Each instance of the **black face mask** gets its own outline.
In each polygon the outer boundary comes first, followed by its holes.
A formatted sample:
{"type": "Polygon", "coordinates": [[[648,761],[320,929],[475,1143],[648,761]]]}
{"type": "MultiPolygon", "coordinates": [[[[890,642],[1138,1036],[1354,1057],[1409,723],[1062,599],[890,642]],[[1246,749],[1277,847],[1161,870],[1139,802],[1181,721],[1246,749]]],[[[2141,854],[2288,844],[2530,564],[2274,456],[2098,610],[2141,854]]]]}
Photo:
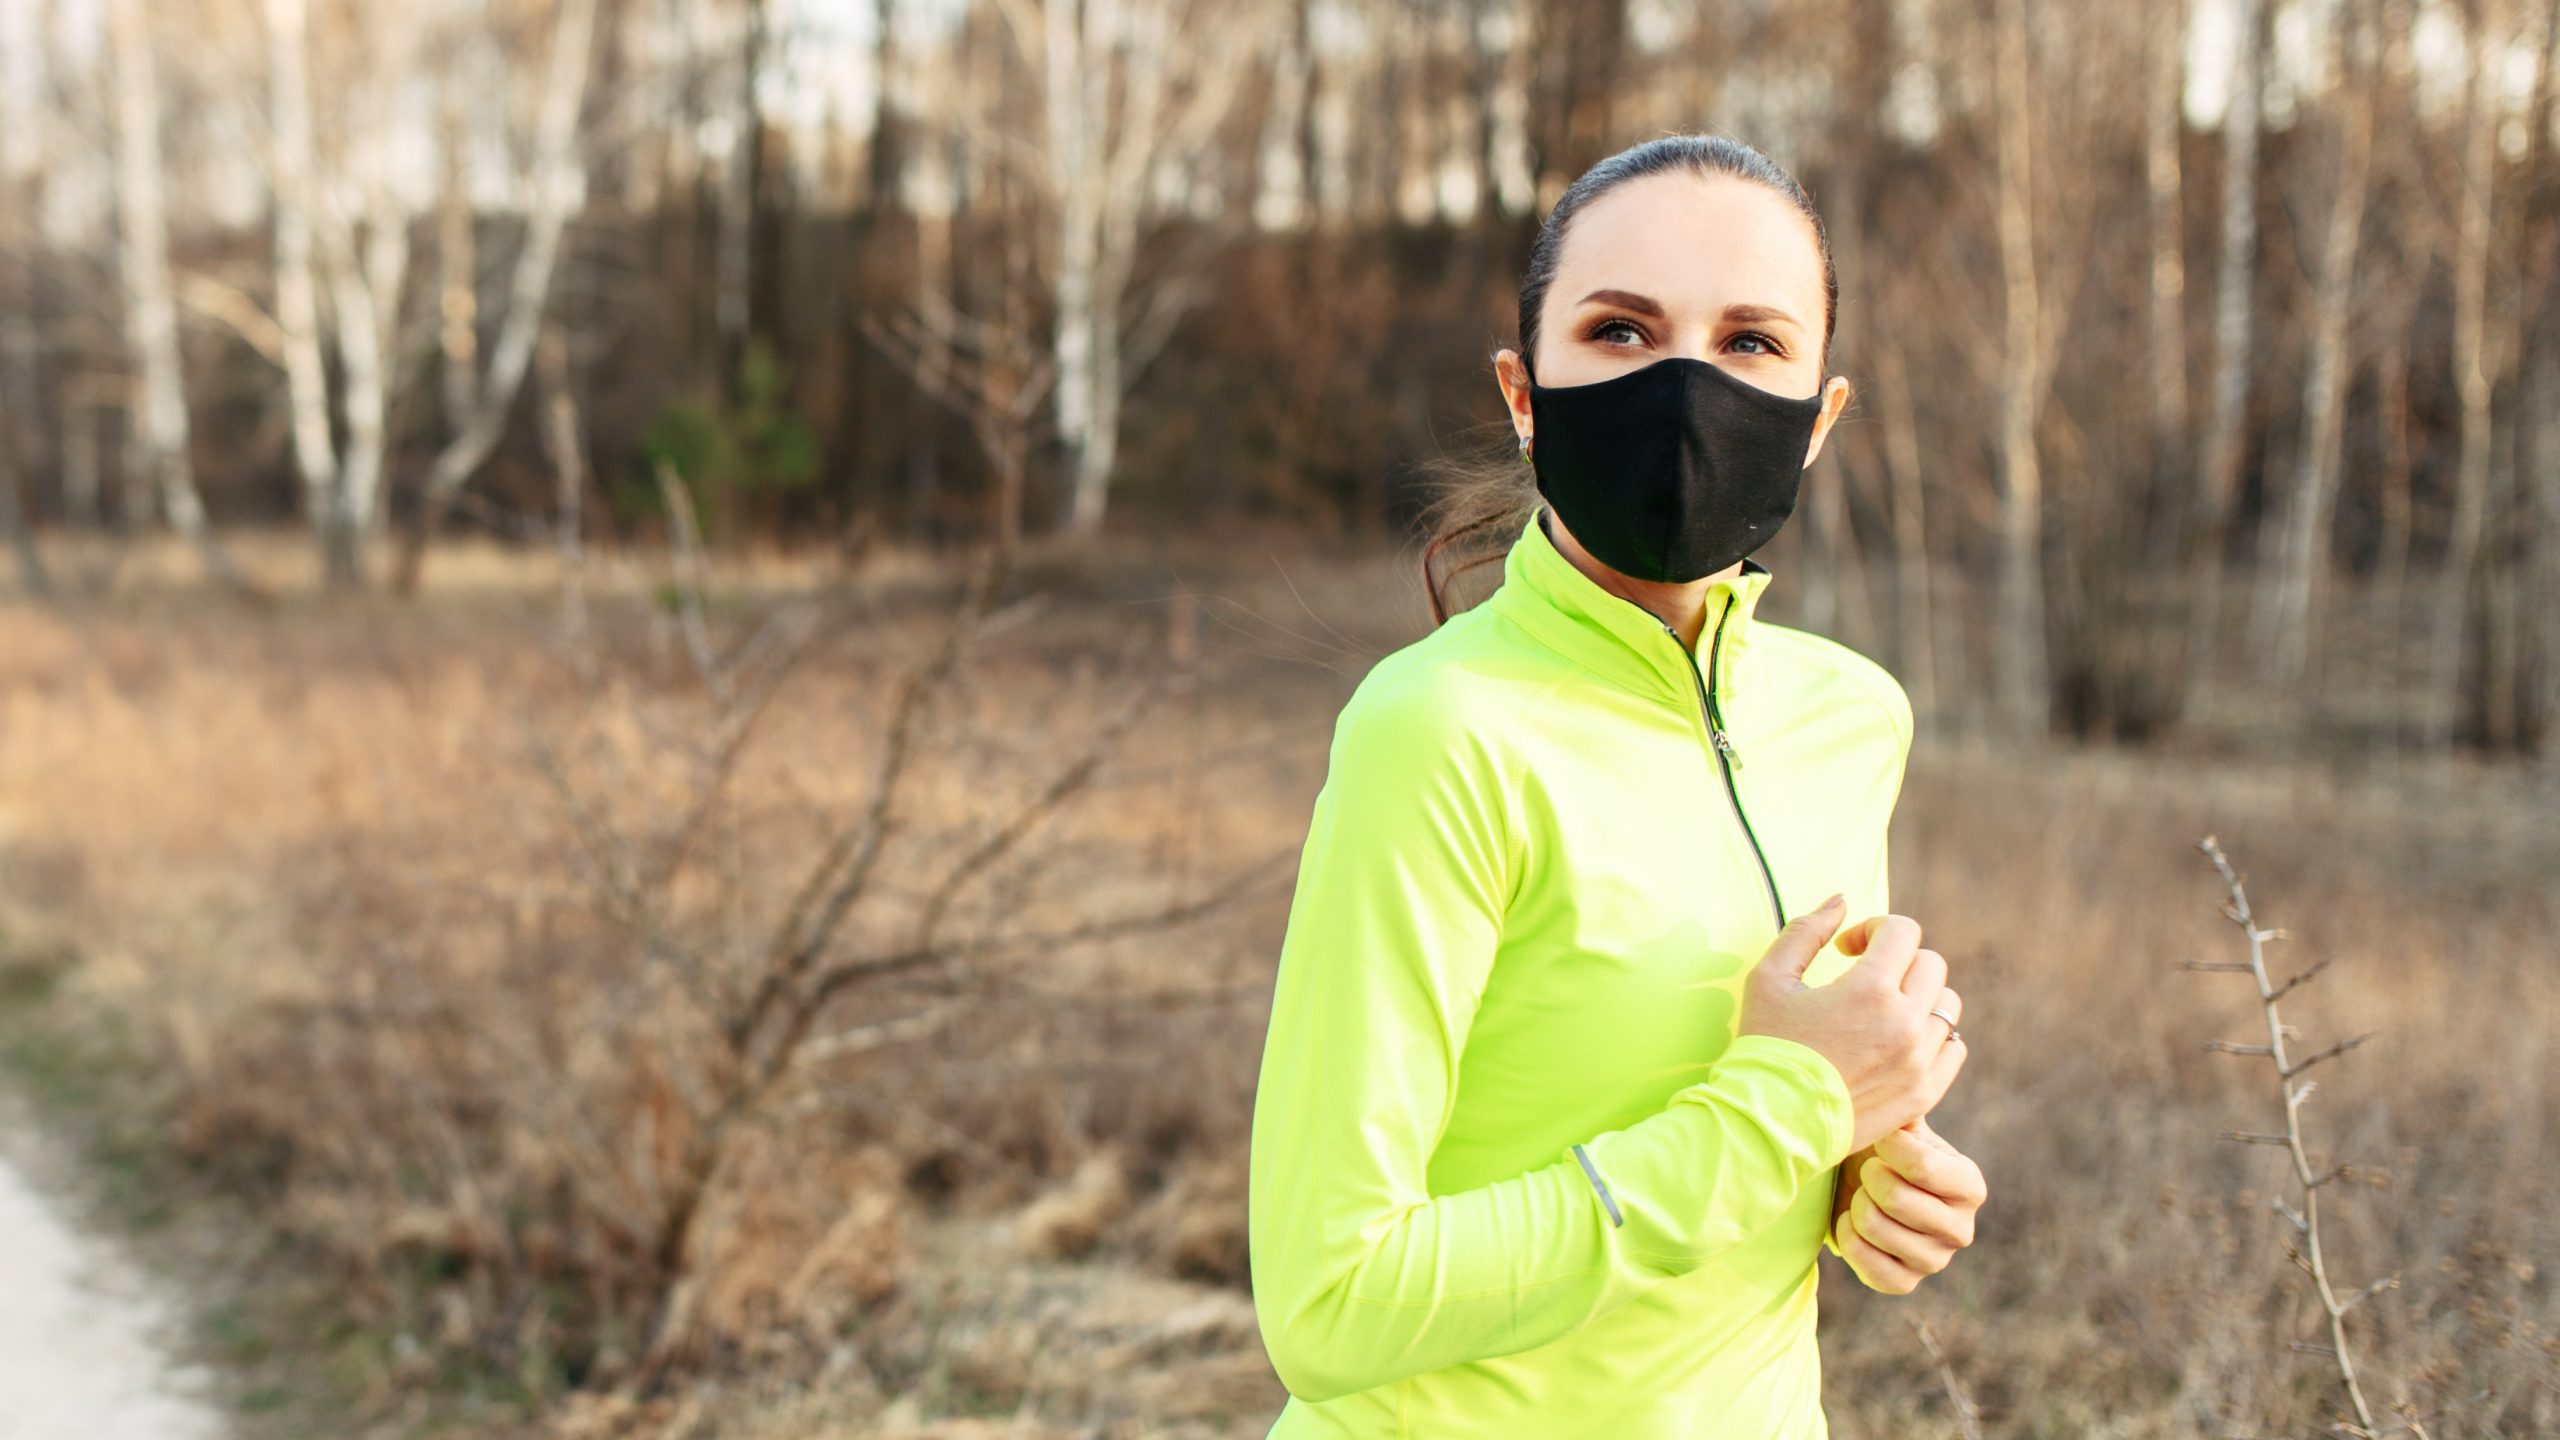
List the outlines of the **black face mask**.
{"type": "Polygon", "coordinates": [[[1539,489],[1587,552],[1622,574],[1651,581],[1687,582],[1721,571],[1745,557],[1777,532],[1793,511],[1822,397],[1794,398],[1761,389],[1704,360],[1674,355],[1606,380],[1561,388],[1529,384],[1533,425],[1530,456],[1539,489]]]}

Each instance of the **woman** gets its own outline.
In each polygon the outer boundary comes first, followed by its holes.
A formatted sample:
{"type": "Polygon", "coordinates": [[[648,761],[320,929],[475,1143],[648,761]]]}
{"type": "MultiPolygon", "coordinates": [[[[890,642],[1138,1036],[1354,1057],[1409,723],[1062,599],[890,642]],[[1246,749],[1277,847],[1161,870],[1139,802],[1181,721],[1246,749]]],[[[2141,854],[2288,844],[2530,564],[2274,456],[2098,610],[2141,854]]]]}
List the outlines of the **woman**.
{"type": "Polygon", "coordinates": [[[1339,714],[1288,917],[1253,1119],[1248,1226],[1255,1306],[1272,1364],[1291,1392],[1273,1437],[1825,1437],[1814,1326],[1818,1249],[1831,1248],[1873,1289],[1905,1292],[1970,1240],[1982,1177],[1923,1122],[1962,1066],[1961,1002],[1916,924],[1887,910],[1886,832],[1912,732],[1907,698],[1881,666],[1835,642],[1751,617],[1772,573],[1747,555],[1779,527],[1849,390],[1823,378],[1836,290],[1826,237],[1801,187],[1754,149],[1722,137],[1670,136],[1633,147],[1582,175],[1543,222],[1520,294],[1520,348],[1493,357],[1524,463],[1443,508],[1463,514],[1422,557],[1439,627],[1374,665],[1339,714]],[[1429,573],[1433,552],[1470,532],[1510,536],[1494,595],[1452,617],[1429,573]]]}

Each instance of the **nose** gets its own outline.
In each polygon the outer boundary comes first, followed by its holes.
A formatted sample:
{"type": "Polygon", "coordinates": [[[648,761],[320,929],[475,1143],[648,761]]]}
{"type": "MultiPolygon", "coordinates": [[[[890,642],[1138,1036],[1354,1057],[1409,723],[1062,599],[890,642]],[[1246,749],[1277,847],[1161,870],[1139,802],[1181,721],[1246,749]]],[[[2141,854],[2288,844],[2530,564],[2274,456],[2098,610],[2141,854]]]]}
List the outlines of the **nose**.
{"type": "Polygon", "coordinates": [[[1711,363],[1720,363],[1720,357],[1714,352],[1711,327],[1702,322],[1679,327],[1674,336],[1673,353],[1711,363]]]}

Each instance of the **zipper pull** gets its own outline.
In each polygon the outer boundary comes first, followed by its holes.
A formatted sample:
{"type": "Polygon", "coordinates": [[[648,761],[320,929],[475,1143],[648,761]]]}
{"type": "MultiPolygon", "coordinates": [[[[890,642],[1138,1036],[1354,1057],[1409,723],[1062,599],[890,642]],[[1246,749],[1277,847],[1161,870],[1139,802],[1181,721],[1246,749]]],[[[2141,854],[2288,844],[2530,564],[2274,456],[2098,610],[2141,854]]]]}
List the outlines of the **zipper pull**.
{"type": "Polygon", "coordinates": [[[1714,730],[1713,739],[1718,750],[1724,754],[1734,769],[1739,770],[1743,764],[1738,749],[1726,731],[1719,727],[1714,730]]]}

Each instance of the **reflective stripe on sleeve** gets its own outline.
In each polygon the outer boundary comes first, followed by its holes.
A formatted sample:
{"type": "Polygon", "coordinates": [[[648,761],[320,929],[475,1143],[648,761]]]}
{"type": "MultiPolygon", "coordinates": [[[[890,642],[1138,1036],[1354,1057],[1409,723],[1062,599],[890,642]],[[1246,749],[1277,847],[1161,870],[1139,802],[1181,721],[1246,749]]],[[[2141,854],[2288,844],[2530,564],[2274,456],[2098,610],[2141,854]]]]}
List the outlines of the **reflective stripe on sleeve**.
{"type": "Polygon", "coordinates": [[[1586,1153],[1582,1144],[1577,1143],[1572,1146],[1573,1152],[1606,1207],[1614,1226],[1623,1226],[1623,1217],[1605,1182],[1586,1153]]]}

